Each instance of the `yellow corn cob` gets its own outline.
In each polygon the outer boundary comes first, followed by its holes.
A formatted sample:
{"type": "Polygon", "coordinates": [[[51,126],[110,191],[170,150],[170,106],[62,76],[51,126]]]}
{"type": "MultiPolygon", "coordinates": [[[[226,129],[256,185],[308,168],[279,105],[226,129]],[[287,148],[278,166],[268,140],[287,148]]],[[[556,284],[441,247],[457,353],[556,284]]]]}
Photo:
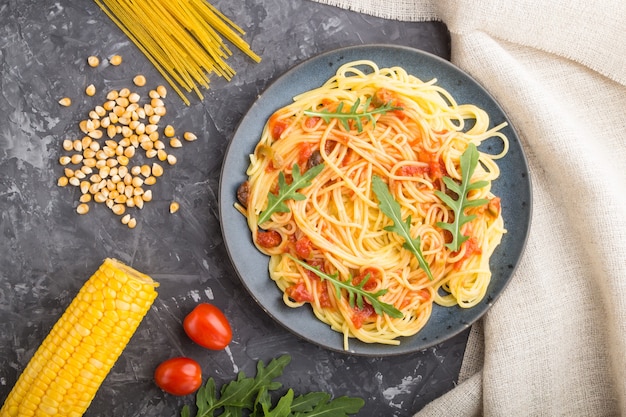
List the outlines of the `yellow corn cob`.
{"type": "Polygon", "coordinates": [[[159,285],[149,277],[114,259],[106,259],[97,271],[85,284],[45,339],[19,378],[0,411],[0,417],[54,416],[75,417],[82,416],[90,404],[100,386],[157,296],[155,288],[159,285]]]}

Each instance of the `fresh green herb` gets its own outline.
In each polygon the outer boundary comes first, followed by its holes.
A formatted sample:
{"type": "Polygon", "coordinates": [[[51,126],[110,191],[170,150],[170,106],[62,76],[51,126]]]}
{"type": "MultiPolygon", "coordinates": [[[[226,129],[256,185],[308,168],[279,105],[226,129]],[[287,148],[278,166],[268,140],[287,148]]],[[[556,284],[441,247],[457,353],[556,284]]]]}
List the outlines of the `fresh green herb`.
{"type": "Polygon", "coordinates": [[[259,226],[269,219],[273,213],[285,213],[290,211],[288,206],[285,203],[286,200],[291,199],[298,201],[302,200],[306,197],[296,190],[309,186],[313,178],[317,176],[324,168],[324,164],[319,164],[311,168],[301,175],[298,164],[294,164],[292,170],[292,182],[287,185],[283,171],[279,173],[278,185],[279,187],[278,194],[268,193],[268,203],[266,208],[260,215],[258,219],[259,226]]]}
{"type": "Polygon", "coordinates": [[[420,268],[425,271],[430,280],[434,280],[428,264],[425,259],[421,251],[421,241],[420,236],[414,239],[410,235],[411,218],[410,214],[404,223],[401,216],[401,208],[399,203],[394,199],[387,186],[382,179],[377,176],[373,176],[373,190],[379,201],[379,208],[388,218],[392,220],[393,224],[384,228],[386,231],[393,232],[397,234],[405,240],[403,247],[411,252],[417,258],[420,268]]]}
{"type": "Polygon", "coordinates": [[[294,392],[290,388],[285,395],[280,398],[276,406],[272,408],[271,398],[266,392],[261,395],[254,411],[249,417],[322,417],[326,416],[333,417],[347,417],[348,415],[355,414],[361,409],[364,404],[363,399],[343,396],[331,400],[330,395],[323,392],[315,392],[299,396],[294,398],[294,392]]]}
{"type": "Polygon", "coordinates": [[[371,95],[365,102],[362,110],[360,109],[361,105],[361,101],[359,97],[348,111],[349,112],[343,113],[344,102],[340,102],[334,112],[331,112],[326,109],[319,111],[305,110],[304,114],[311,117],[320,117],[328,124],[332,118],[336,119],[342,124],[346,130],[350,130],[349,121],[353,119],[360,134],[363,130],[362,118],[370,120],[374,128],[376,124],[375,114],[384,114],[390,111],[399,110],[403,110],[403,108],[391,105],[391,101],[379,107],[369,110],[369,107],[372,100],[371,95]]]}
{"type": "Polygon", "coordinates": [[[354,308],[356,306],[362,310],[364,299],[373,307],[375,312],[379,315],[385,313],[391,317],[396,318],[403,318],[403,313],[392,305],[381,301],[378,298],[387,293],[388,289],[382,289],[373,294],[363,289],[369,278],[369,274],[357,284],[353,284],[351,279],[344,281],[340,280],[337,273],[330,275],[325,273],[319,269],[291,256],[294,261],[306,269],[316,274],[320,279],[329,281],[333,285],[337,298],[341,299],[341,289],[346,289],[350,306],[354,308]]]}
{"type": "Polygon", "coordinates": [[[460,157],[460,165],[462,178],[460,184],[456,182],[450,177],[444,176],[443,181],[448,188],[458,195],[456,201],[448,195],[438,190],[434,192],[441,200],[453,210],[454,216],[453,223],[438,222],[437,226],[449,231],[453,237],[453,241],[445,245],[452,251],[458,251],[464,241],[470,237],[461,234],[461,227],[474,219],[477,215],[465,215],[465,209],[467,208],[480,206],[488,203],[488,199],[479,199],[469,200],[467,195],[469,191],[481,188],[489,184],[487,181],[470,182],[472,176],[478,163],[479,154],[475,145],[470,143],[468,147],[460,157]]]}
{"type": "MultiPolygon", "coordinates": [[[[253,417],[321,417],[326,416],[347,417],[351,414],[356,414],[364,405],[364,399],[343,396],[330,400],[330,395],[323,392],[313,392],[295,397],[292,388],[282,395],[274,405],[270,392],[281,388],[282,384],[274,379],[281,376],[285,367],[291,360],[290,355],[284,355],[270,361],[267,368],[261,360],[257,364],[257,373],[255,377],[247,377],[240,371],[236,379],[221,387],[219,399],[214,378],[209,378],[204,386],[200,388],[196,394],[196,409],[195,417],[215,417],[217,412],[217,416],[228,417],[240,417],[244,415],[244,411],[248,411],[248,416],[253,417]]],[[[191,408],[186,404],[181,411],[181,417],[191,417],[191,408]]]]}

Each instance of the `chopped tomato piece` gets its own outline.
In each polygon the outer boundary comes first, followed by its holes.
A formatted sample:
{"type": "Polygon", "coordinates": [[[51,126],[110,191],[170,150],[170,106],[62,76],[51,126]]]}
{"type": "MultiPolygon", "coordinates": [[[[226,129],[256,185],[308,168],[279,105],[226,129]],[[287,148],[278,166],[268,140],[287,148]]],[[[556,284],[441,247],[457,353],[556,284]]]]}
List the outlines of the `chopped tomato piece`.
{"type": "MultiPolygon", "coordinates": [[[[464,261],[474,254],[478,254],[483,253],[479,245],[473,237],[471,237],[463,243],[465,251],[461,259],[454,263],[454,270],[459,270],[464,261]]],[[[454,252],[453,255],[456,255],[460,252],[454,252]]]]}
{"type": "Polygon", "coordinates": [[[422,301],[429,301],[431,298],[431,294],[429,290],[425,289],[422,289],[418,291],[419,297],[422,301]]]}
{"type": "Polygon", "coordinates": [[[445,165],[439,156],[435,153],[424,151],[420,151],[418,154],[418,161],[428,163],[428,172],[433,180],[442,178],[446,170],[445,165]]]}
{"type": "Polygon", "coordinates": [[[306,164],[313,153],[313,149],[311,144],[307,142],[304,142],[299,145],[298,161],[299,165],[304,165],[306,164]]]}
{"type": "MultiPolygon", "coordinates": [[[[403,121],[409,118],[408,117],[404,110],[396,109],[389,113],[391,113],[396,116],[396,117],[402,121],[403,121]]],[[[400,105],[398,105],[398,107],[403,107],[400,105]]]]}
{"type": "Polygon", "coordinates": [[[324,308],[328,308],[332,307],[332,303],[328,292],[328,286],[326,281],[322,282],[321,283],[322,289],[319,293],[319,298],[320,306],[324,308]]]}
{"type": "Polygon", "coordinates": [[[381,279],[379,270],[369,267],[363,270],[360,274],[354,277],[352,281],[353,285],[357,285],[361,283],[366,277],[369,277],[363,288],[364,290],[369,291],[375,289],[377,285],[377,281],[381,279]]]}
{"type": "Polygon", "coordinates": [[[257,242],[261,247],[266,248],[272,248],[276,247],[281,244],[282,240],[281,235],[277,231],[273,230],[267,231],[259,231],[257,234],[257,242]]]}
{"type": "Polygon", "coordinates": [[[319,117],[307,117],[305,120],[304,124],[306,128],[310,129],[314,128],[320,119],[319,117]]]}
{"type": "Polygon", "coordinates": [[[304,236],[296,241],[295,246],[296,253],[299,257],[303,259],[307,259],[310,255],[312,250],[312,243],[308,237],[304,236]]]}
{"type": "Polygon", "coordinates": [[[403,176],[414,177],[416,176],[425,174],[430,169],[427,167],[425,167],[413,165],[405,165],[401,167],[396,171],[398,175],[403,176]]]}
{"type": "Polygon", "coordinates": [[[274,140],[278,140],[283,132],[286,130],[290,123],[285,119],[279,119],[279,113],[274,113],[269,120],[269,127],[271,135],[274,140]]]}
{"type": "Polygon", "coordinates": [[[332,153],[332,152],[337,145],[339,143],[330,139],[326,141],[324,149],[325,153],[328,154],[332,153]]]}
{"type": "Polygon", "coordinates": [[[313,301],[313,297],[311,295],[308,291],[304,282],[300,281],[298,283],[289,287],[285,289],[285,293],[289,296],[288,297],[297,302],[309,302],[313,301]]]}
{"type": "Polygon", "coordinates": [[[349,148],[345,154],[345,155],[341,162],[341,166],[343,167],[348,166],[353,163],[360,159],[360,157],[353,149],[349,148]]]}
{"type": "Polygon", "coordinates": [[[373,307],[369,303],[363,303],[363,308],[359,309],[359,308],[355,306],[351,319],[354,325],[357,329],[361,328],[364,322],[373,318],[377,315],[373,307]]]}

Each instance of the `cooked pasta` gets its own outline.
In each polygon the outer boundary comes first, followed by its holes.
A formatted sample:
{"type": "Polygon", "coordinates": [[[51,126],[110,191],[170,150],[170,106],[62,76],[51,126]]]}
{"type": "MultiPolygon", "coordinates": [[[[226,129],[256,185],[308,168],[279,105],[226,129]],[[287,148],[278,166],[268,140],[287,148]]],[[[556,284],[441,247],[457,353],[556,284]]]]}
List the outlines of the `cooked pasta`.
{"type": "Polygon", "coordinates": [[[233,53],[224,42],[222,36],[258,63],[261,59],[240,36],[246,33],[206,0],[157,0],[148,2],[128,0],[94,0],[100,7],[146,56],[187,105],[191,103],[184,93],[194,91],[201,100],[203,96],[198,86],[208,88],[209,84],[208,74],[213,72],[230,80],[235,72],[225,61],[233,53]]]}
{"type": "Polygon", "coordinates": [[[501,131],[505,123],[491,128],[487,112],[471,104],[457,104],[449,92],[438,86],[435,79],[425,82],[409,74],[402,68],[380,68],[372,61],[356,61],[344,65],[322,86],[295,97],[292,103],[274,113],[269,119],[256,146],[247,171],[248,180],[240,187],[236,207],[246,216],[253,240],[258,249],[269,256],[269,275],[283,293],[284,304],[294,308],[309,304],[317,318],[343,334],[344,348],[348,349],[351,336],[367,343],[399,344],[401,337],[415,335],[428,321],[434,304],[471,308],[483,299],[491,277],[489,259],[505,231],[499,199],[491,193],[491,182],[499,177],[499,169],[495,161],[506,154],[509,142],[501,131]],[[453,250],[449,247],[453,236],[440,225],[454,221],[454,211],[439,196],[437,191],[450,194],[443,177],[449,177],[459,184],[462,180],[461,157],[467,149],[488,139],[501,140],[504,150],[496,156],[480,152],[471,182],[482,186],[468,192],[467,200],[486,199],[482,204],[468,205],[463,214],[476,217],[462,225],[463,244],[453,250]],[[374,177],[381,179],[400,208],[402,222],[410,221],[410,239],[417,239],[427,269],[422,267],[403,239],[391,229],[392,221],[386,214],[373,188],[374,177]],[[273,211],[268,220],[258,218],[268,211],[268,196],[280,197],[281,189],[322,163],[321,171],[310,180],[310,184],[297,190],[299,198],[285,198],[286,209],[273,211]],[[402,313],[397,317],[376,311],[371,298],[357,306],[345,286],[337,286],[330,275],[354,288],[367,279],[361,290],[380,295],[375,300],[394,307],[402,313]]]}

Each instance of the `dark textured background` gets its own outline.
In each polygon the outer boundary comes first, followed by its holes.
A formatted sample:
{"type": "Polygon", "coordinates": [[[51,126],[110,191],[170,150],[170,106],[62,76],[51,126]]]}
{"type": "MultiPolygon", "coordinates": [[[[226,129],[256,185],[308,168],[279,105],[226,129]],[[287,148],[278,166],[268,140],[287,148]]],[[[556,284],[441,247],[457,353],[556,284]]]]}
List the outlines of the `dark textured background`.
{"type": "Polygon", "coordinates": [[[60,188],[55,183],[62,170],[58,162],[63,139],[82,137],[76,125],[97,104],[102,104],[107,90],[132,86],[132,78],[140,72],[149,79],[144,91],[164,82],[149,62],[92,1],[62,0],[50,3],[36,0],[6,0],[0,3],[0,400],[4,400],[33,353],[80,288],[106,257],[116,257],[160,281],[159,297],[96,396],[86,416],[175,416],[183,403],[193,401],[164,394],[151,381],[156,364],[174,355],[190,355],[202,364],[205,376],[213,376],[219,384],[233,379],[239,370],[254,375],[256,360],[268,361],[285,352],[293,357],[280,381],[300,393],[319,389],[335,395],[363,396],[367,402],[360,416],[408,416],[454,386],[468,332],[422,352],[388,358],[365,358],[327,351],[301,340],[273,322],[249,297],[228,260],[220,232],[217,199],[220,170],[225,150],[241,117],[270,82],[295,64],[319,53],[345,46],[373,43],[406,44],[449,59],[449,38],[444,24],[393,22],[302,0],[279,0],[213,1],[217,7],[247,31],[245,38],[264,60],[257,65],[237,51],[229,62],[238,73],[230,83],[213,76],[203,102],[192,96],[188,107],[170,90],[166,102],[168,113],[162,122],[197,133],[199,139],[176,152],[179,163],[169,169],[153,189],[154,199],[136,214],[139,226],[131,231],[103,205],[94,205],[85,217],[75,213],[79,191],[71,187],[60,188]],[[181,319],[200,301],[210,301],[221,307],[233,323],[234,339],[228,349],[216,353],[194,346],[182,332],[181,319]],[[87,67],[86,58],[91,54],[103,58],[118,53],[125,59],[121,66],[87,67]],[[167,210],[171,199],[181,203],[181,211],[171,216],[167,210]],[[83,88],[92,82],[99,90],[95,97],[86,97],[83,88]],[[66,95],[75,101],[69,109],[59,106],[56,101],[66,95]]]}

